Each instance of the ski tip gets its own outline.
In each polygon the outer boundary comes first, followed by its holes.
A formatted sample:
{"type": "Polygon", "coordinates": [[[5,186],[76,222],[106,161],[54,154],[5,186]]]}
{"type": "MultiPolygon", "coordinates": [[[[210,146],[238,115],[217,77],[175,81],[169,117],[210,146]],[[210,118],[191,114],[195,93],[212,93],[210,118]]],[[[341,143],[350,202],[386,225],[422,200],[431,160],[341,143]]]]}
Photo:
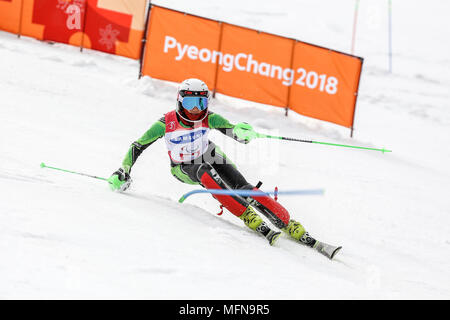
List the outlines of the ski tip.
{"type": "Polygon", "coordinates": [[[45,163],[41,162],[40,167],[42,168],[46,167],[45,163]]]}
{"type": "Polygon", "coordinates": [[[342,246],[340,246],[336,248],[331,255],[330,260],[332,260],[335,256],[342,248],[342,246]]]}
{"type": "Polygon", "coordinates": [[[281,232],[276,232],[276,234],[275,232],[271,238],[270,236],[269,243],[272,246],[276,243],[278,239],[281,235],[281,232]]]}

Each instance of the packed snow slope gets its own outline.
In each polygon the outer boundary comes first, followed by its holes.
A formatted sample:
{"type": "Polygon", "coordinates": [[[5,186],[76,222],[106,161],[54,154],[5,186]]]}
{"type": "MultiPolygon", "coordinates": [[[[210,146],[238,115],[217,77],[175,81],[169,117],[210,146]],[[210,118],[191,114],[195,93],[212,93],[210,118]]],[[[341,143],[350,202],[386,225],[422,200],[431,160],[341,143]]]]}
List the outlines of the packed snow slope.
{"type": "MultiPolygon", "coordinates": [[[[42,161],[51,166],[107,177],[118,168],[130,144],[144,133],[150,125],[175,106],[176,84],[146,77],[137,81],[138,65],[137,61],[58,44],[53,45],[0,32],[0,299],[27,298],[212,299],[446,299],[450,298],[450,91],[449,29],[446,21],[450,6],[448,1],[393,1],[393,74],[387,73],[387,1],[361,1],[355,54],[365,57],[353,139],[349,138],[349,130],[291,113],[285,118],[283,109],[248,102],[220,95],[214,100],[211,110],[221,114],[234,123],[246,121],[262,132],[337,143],[388,148],[394,152],[386,153],[262,139],[241,145],[216,132],[211,137],[237,165],[250,182],[264,181],[263,190],[325,188],[325,196],[280,197],[279,201],[318,239],[344,247],[335,260],[331,261],[283,236],[274,248],[228,212],[218,217],[219,205],[210,195],[195,195],[182,204],[177,203],[178,197],[194,188],[179,182],[170,175],[168,157],[162,139],[143,152],[132,171],[133,184],[125,194],[111,192],[106,182],[38,167],[42,161]]],[[[350,51],[354,1],[189,1],[159,0],[159,4],[197,14],[300,39],[346,52],[350,51]]]]}

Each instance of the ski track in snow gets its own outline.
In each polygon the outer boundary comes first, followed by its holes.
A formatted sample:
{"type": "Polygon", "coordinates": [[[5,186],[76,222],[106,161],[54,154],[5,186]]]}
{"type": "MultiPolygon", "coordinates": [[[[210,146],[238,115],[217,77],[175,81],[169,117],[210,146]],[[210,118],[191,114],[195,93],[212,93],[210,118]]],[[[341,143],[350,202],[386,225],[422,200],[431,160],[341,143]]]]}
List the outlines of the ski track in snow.
{"type": "MultiPolygon", "coordinates": [[[[325,196],[280,197],[279,201],[319,240],[344,246],[333,262],[283,235],[273,248],[227,211],[220,216],[217,202],[209,195],[194,195],[180,205],[176,200],[193,187],[181,184],[171,176],[164,142],[158,141],[143,153],[132,169],[133,184],[125,194],[111,192],[103,181],[38,167],[40,163],[106,177],[118,168],[131,142],[141,136],[150,125],[175,105],[176,84],[147,77],[137,80],[138,61],[58,44],[49,45],[36,40],[0,32],[0,195],[0,298],[186,299],[448,299],[450,295],[450,229],[449,218],[450,164],[449,60],[439,46],[448,45],[436,39],[448,39],[448,28],[438,26],[445,19],[442,1],[430,1],[426,6],[394,3],[395,21],[394,74],[387,73],[385,39],[379,35],[385,31],[384,7],[373,1],[361,4],[356,54],[365,57],[357,108],[354,138],[349,138],[349,130],[292,113],[285,117],[283,108],[274,108],[221,95],[213,102],[212,109],[234,122],[248,121],[259,131],[277,135],[391,149],[393,153],[382,153],[271,140],[256,140],[248,145],[240,145],[216,132],[210,136],[237,165],[251,183],[263,182],[262,190],[325,188],[325,196]],[[411,10],[430,10],[438,7],[427,30],[411,21],[411,10]],[[411,51],[410,38],[423,40],[423,45],[411,51]]],[[[196,14],[296,38],[347,52],[350,42],[353,1],[339,3],[329,0],[330,12],[321,10],[322,5],[305,1],[284,1],[283,5],[248,1],[211,2],[203,6],[160,0],[159,4],[196,14]],[[319,10],[324,17],[316,20],[319,10]]]]}

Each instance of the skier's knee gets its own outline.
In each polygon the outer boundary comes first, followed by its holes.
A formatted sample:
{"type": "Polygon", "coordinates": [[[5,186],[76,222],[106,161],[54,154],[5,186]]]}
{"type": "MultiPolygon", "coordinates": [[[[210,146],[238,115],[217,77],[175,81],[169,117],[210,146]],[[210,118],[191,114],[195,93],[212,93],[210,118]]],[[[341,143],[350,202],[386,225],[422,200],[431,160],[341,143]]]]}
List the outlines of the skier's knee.
{"type": "Polygon", "coordinates": [[[253,190],[255,188],[252,184],[248,183],[246,184],[245,184],[238,189],[247,190],[253,190]]]}
{"type": "Polygon", "coordinates": [[[210,173],[214,171],[215,171],[211,164],[207,163],[204,163],[199,166],[199,167],[196,174],[197,176],[198,181],[201,181],[205,173],[210,173]]]}

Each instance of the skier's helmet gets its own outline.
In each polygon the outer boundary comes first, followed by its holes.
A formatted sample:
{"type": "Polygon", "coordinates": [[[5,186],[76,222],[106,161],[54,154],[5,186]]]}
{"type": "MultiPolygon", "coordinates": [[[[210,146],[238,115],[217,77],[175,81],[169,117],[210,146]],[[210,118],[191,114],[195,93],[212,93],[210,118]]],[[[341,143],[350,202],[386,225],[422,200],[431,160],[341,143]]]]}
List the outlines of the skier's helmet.
{"type": "Polygon", "coordinates": [[[177,96],[177,104],[176,111],[180,117],[186,121],[192,122],[193,121],[202,121],[206,116],[208,112],[208,107],[210,100],[210,93],[208,88],[206,84],[202,81],[198,79],[193,78],[184,80],[179,86],[177,96]]]}

